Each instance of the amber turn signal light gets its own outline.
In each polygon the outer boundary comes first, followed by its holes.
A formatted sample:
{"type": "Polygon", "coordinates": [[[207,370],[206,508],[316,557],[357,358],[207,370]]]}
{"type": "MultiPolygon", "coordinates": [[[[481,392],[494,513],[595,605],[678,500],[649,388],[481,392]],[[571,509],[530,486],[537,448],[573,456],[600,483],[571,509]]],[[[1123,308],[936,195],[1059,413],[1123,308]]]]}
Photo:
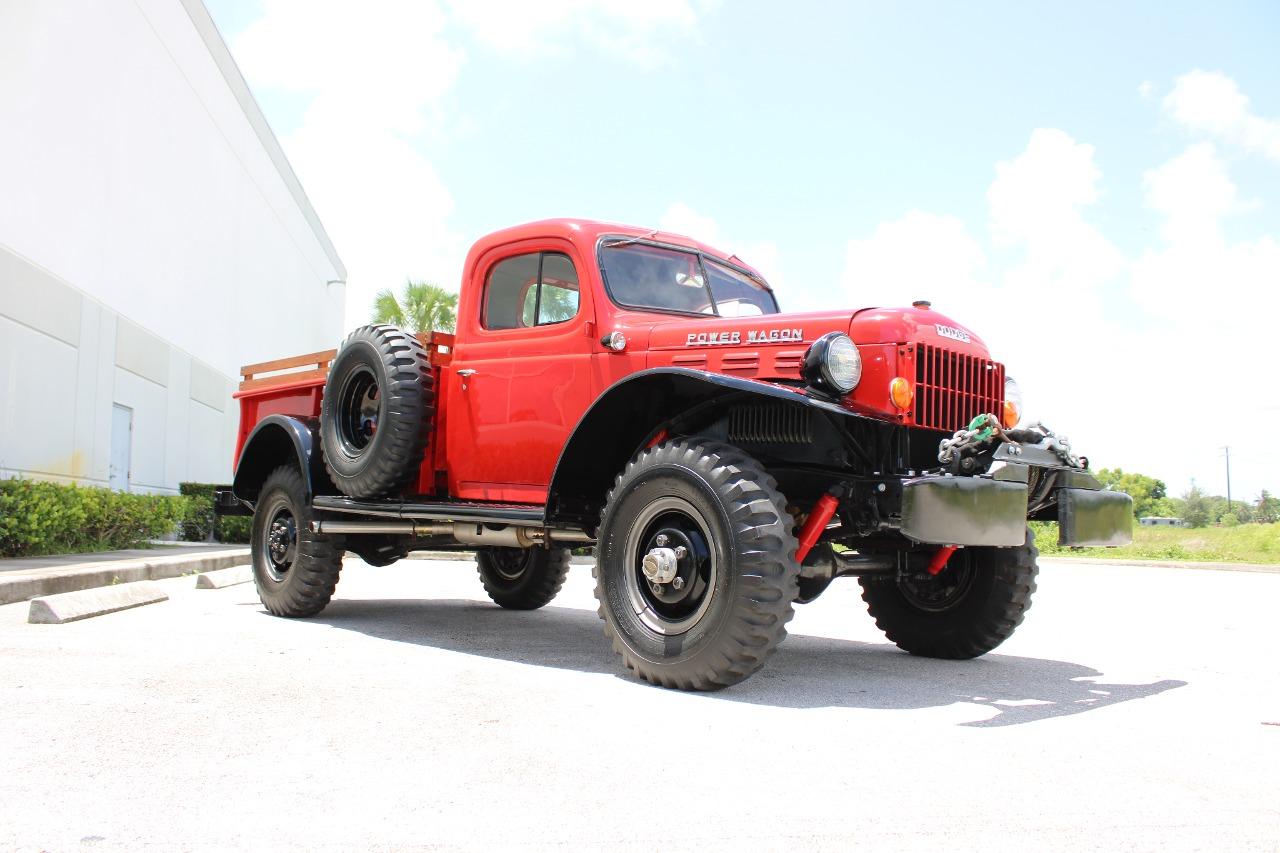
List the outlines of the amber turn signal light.
{"type": "Polygon", "coordinates": [[[1008,429],[1012,429],[1017,426],[1020,420],[1020,413],[1017,405],[1014,401],[1006,400],[1003,405],[1003,410],[1002,414],[1003,426],[1008,429]]]}
{"type": "Polygon", "coordinates": [[[890,384],[890,394],[891,400],[896,407],[903,410],[909,409],[913,401],[914,395],[914,388],[908,380],[902,377],[895,377],[890,384]]]}

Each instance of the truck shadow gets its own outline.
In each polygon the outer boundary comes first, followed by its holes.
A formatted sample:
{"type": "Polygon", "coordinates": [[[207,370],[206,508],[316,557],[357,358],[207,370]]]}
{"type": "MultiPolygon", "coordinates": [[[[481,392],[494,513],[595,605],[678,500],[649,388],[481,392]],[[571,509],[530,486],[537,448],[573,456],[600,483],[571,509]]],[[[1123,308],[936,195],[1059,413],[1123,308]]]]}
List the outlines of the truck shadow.
{"type": "MultiPolygon", "coordinates": [[[[1188,684],[1176,679],[1143,684],[1110,683],[1098,680],[1100,671],[1070,662],[992,654],[970,661],[946,661],[912,657],[888,643],[866,643],[792,633],[764,669],[743,684],[715,693],[695,694],[712,699],[798,709],[834,707],[898,710],[948,706],[957,702],[981,706],[996,712],[959,725],[978,727],[1009,726],[1081,713],[1155,695],[1188,684]]],[[[334,600],[315,622],[385,640],[408,643],[511,662],[617,676],[647,686],[630,674],[607,644],[599,618],[591,611],[552,607],[530,612],[514,612],[470,600],[334,600]]]]}

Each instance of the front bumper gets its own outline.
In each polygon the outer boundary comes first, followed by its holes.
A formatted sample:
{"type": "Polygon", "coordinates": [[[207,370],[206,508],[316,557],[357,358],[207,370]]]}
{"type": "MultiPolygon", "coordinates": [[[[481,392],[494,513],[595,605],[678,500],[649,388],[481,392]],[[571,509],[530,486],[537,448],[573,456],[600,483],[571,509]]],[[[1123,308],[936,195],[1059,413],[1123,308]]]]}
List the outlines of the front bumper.
{"type": "MultiPolygon", "coordinates": [[[[1025,544],[1031,465],[1008,462],[988,476],[930,476],[906,480],[902,486],[901,531],[908,539],[924,544],[1008,547],[1025,544]]],[[[1060,546],[1120,546],[1132,541],[1133,504],[1128,494],[1102,490],[1094,478],[1080,470],[1058,468],[1040,471],[1038,491],[1057,507],[1060,546]]]]}
{"type": "Polygon", "coordinates": [[[1068,488],[1058,490],[1059,541],[1060,545],[1116,547],[1132,542],[1133,504],[1130,496],[1122,492],[1068,488]]]}
{"type": "Polygon", "coordinates": [[[992,546],[1016,546],[1025,543],[1028,494],[1026,483],[1007,482],[981,477],[943,476],[914,479],[903,483],[901,532],[908,538],[921,543],[944,545],[992,546]]]}

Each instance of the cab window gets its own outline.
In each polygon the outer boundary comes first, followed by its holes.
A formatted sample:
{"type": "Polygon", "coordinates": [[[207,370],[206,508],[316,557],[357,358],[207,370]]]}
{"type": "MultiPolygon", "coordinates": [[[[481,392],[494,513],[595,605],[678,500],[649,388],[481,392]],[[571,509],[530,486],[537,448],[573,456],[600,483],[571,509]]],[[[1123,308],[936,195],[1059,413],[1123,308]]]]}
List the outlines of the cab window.
{"type": "Polygon", "coordinates": [[[637,242],[635,238],[620,238],[604,243],[600,251],[600,265],[605,287],[614,302],[622,306],[690,314],[706,314],[737,317],[778,313],[778,308],[772,294],[763,281],[726,263],[718,262],[695,251],[637,242]]]}
{"type": "Polygon", "coordinates": [[[704,264],[717,315],[729,317],[757,316],[776,312],[776,304],[771,293],[758,282],[743,273],[709,259],[704,264]]]}
{"type": "Polygon", "coordinates": [[[490,272],[486,284],[482,321],[484,328],[493,330],[527,328],[564,322],[576,316],[579,304],[579,280],[571,260],[563,253],[543,252],[516,256],[499,262],[490,272]]]}

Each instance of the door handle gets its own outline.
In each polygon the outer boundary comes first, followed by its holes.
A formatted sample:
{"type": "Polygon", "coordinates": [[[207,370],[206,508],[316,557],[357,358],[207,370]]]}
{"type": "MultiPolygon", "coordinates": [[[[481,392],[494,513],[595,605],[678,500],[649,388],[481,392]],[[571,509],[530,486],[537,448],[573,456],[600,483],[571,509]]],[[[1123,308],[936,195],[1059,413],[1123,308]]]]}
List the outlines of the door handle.
{"type": "Polygon", "coordinates": [[[461,380],[461,390],[464,391],[468,390],[468,380],[478,372],[474,369],[465,368],[455,371],[461,380]]]}

